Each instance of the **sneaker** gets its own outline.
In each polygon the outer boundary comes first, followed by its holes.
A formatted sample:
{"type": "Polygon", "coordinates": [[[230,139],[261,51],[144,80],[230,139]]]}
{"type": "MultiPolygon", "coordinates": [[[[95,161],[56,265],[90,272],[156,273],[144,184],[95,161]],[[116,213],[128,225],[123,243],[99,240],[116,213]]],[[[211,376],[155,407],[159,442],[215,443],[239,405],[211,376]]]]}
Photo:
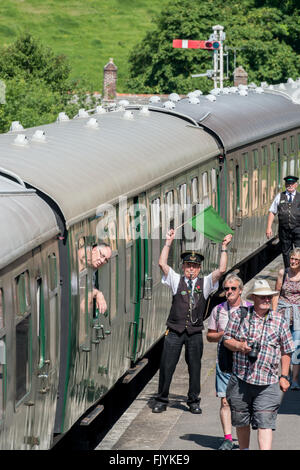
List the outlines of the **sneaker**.
{"type": "Polygon", "coordinates": [[[232,441],[228,439],[224,439],[223,443],[221,445],[218,449],[219,450],[232,450],[234,446],[234,445],[233,441],[232,441]]]}
{"type": "Polygon", "coordinates": [[[300,390],[300,384],[299,386],[298,382],[293,382],[291,385],[290,390],[300,390]]]}

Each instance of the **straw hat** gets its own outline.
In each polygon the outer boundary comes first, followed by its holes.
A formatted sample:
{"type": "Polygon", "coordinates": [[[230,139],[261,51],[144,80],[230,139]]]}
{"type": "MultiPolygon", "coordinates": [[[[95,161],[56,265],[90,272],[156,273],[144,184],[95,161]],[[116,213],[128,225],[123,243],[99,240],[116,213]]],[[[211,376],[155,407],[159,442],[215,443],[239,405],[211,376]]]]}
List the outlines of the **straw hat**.
{"type": "Polygon", "coordinates": [[[270,288],[269,283],[265,280],[260,279],[255,281],[253,287],[252,292],[248,293],[251,299],[252,295],[271,295],[273,296],[279,293],[279,291],[274,291],[270,288]]]}

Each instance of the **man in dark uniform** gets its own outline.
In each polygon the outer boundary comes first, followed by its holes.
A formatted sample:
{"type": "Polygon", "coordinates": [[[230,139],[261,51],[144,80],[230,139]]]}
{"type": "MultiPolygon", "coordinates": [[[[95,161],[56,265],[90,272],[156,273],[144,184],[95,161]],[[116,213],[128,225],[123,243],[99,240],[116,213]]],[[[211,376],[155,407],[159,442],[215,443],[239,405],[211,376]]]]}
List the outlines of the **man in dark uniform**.
{"type": "Polygon", "coordinates": [[[273,236],[272,229],[272,224],[276,214],[278,214],[279,226],[279,238],[285,267],[289,267],[289,254],[293,247],[300,247],[300,193],[296,191],[298,184],[298,177],[294,176],[288,176],[284,178],[286,191],[277,194],[269,210],[266,233],[267,238],[271,238],[273,236]]]}
{"type": "Polygon", "coordinates": [[[203,344],[202,334],[206,300],[210,294],[218,288],[218,281],[226,271],[227,265],[227,246],[232,239],[232,235],[226,235],[222,243],[221,254],[219,268],[203,278],[199,277],[201,263],[204,258],[200,253],[186,252],[181,254],[183,265],[183,276],[177,273],[167,264],[169,251],[175,236],[175,232],[172,228],[167,234],[165,245],[162,250],[159,260],[159,265],[163,273],[162,283],[172,289],[173,299],[169,316],[167,320],[167,329],[165,334],[164,347],[161,360],[158,393],[155,404],[152,411],[159,414],[167,409],[169,390],[174,371],[179,360],[183,344],[185,345],[185,358],[188,366],[189,376],[189,386],[187,403],[191,412],[197,414],[201,414],[200,401],[200,379],[203,344]]]}

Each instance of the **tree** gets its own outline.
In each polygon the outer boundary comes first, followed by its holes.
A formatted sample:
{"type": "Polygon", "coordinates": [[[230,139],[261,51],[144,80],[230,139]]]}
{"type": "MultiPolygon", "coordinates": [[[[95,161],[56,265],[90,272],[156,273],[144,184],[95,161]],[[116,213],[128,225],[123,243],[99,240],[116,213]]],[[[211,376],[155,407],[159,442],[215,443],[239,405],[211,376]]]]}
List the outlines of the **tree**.
{"type": "MultiPolygon", "coordinates": [[[[130,68],[130,77],[127,83],[130,90],[134,92],[168,93],[172,92],[185,93],[199,87],[205,93],[213,87],[212,82],[206,78],[191,79],[191,74],[202,73],[212,68],[212,56],[210,52],[202,50],[182,49],[172,49],[172,39],[208,39],[212,31],[212,25],[223,24],[226,34],[225,46],[238,48],[237,65],[242,65],[248,73],[249,81],[266,81],[270,83],[281,81],[286,81],[288,77],[297,78],[300,70],[300,66],[297,54],[299,37],[299,23],[297,14],[293,15],[271,4],[277,0],[265,2],[261,0],[244,0],[238,3],[234,0],[228,0],[224,3],[220,0],[208,0],[201,2],[194,0],[172,0],[154,21],[154,29],[146,35],[144,40],[132,51],[129,58],[130,68]],[[260,1],[260,6],[256,8],[255,1],[260,1]]],[[[233,71],[233,59],[232,54],[230,58],[231,71],[233,71]]]]}
{"type": "MultiPolygon", "coordinates": [[[[5,85],[5,100],[0,106],[0,132],[8,132],[12,121],[20,121],[24,128],[45,124],[55,121],[59,112],[64,111],[72,118],[81,107],[85,107],[87,99],[86,90],[90,89],[85,78],[75,83],[69,77],[71,69],[65,56],[55,56],[51,49],[44,46],[30,35],[25,33],[11,45],[0,50],[0,79],[5,85]],[[75,94],[77,99],[72,99],[75,94]]],[[[93,99],[90,105],[92,107],[93,99]]]]}

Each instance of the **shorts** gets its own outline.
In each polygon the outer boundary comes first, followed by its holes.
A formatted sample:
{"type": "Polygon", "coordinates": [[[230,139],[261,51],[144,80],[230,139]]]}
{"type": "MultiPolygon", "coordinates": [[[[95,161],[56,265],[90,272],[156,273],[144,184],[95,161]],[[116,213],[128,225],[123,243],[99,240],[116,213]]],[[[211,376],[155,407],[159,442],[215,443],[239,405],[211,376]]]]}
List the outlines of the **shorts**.
{"type": "Polygon", "coordinates": [[[216,396],[221,398],[226,397],[226,391],[229,380],[231,376],[231,374],[222,372],[217,362],[216,367],[216,378],[215,382],[216,392],[216,396]]]}
{"type": "Polygon", "coordinates": [[[231,413],[232,425],[236,427],[243,427],[251,424],[253,429],[276,429],[276,419],[281,400],[281,391],[278,383],[263,386],[250,384],[241,380],[237,376],[232,375],[228,383],[226,397],[231,409],[231,413]]]}
{"type": "Polygon", "coordinates": [[[296,331],[291,328],[292,338],[294,343],[295,349],[291,357],[291,364],[294,365],[299,365],[300,363],[300,330],[296,330],[296,331]]]}

